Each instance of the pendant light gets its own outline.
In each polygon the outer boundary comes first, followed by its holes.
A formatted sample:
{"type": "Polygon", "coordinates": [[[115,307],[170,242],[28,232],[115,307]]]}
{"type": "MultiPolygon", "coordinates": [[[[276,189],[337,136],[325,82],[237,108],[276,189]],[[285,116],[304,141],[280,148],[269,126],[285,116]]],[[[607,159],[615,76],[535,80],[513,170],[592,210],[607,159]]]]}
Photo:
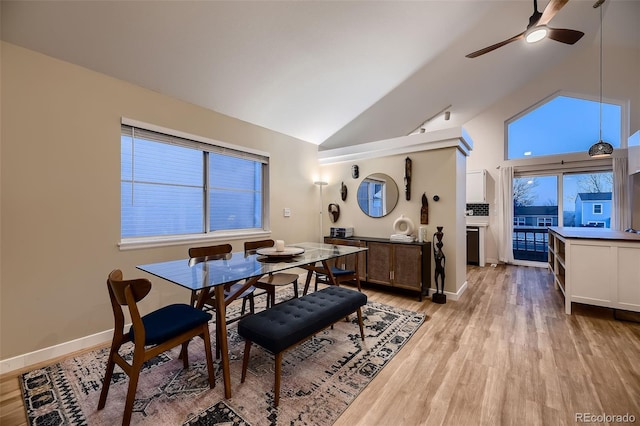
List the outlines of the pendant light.
{"type": "Polygon", "coordinates": [[[601,25],[600,30],[599,74],[600,91],[599,114],[599,140],[588,149],[589,156],[596,158],[609,157],[613,152],[613,146],[609,143],[602,140],[602,121],[603,99],[603,62],[602,58],[603,46],[603,10],[602,5],[605,0],[599,0],[592,6],[595,8],[600,8],[600,21],[601,25]]]}

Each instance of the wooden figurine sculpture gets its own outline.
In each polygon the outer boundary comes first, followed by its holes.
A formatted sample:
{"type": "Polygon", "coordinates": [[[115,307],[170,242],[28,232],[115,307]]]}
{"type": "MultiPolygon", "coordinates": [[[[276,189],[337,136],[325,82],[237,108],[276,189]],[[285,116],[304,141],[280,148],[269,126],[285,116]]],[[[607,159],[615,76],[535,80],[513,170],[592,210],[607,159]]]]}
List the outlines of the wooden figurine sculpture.
{"type": "Polygon", "coordinates": [[[442,240],[443,237],[442,226],[438,226],[436,232],[433,237],[433,244],[435,267],[434,279],[436,287],[436,292],[432,296],[432,301],[435,303],[442,304],[446,303],[446,296],[444,292],[446,258],[442,250],[443,245],[442,240]],[[440,277],[440,286],[438,283],[440,277]],[[435,241],[437,238],[437,244],[435,241]]]}
{"type": "Polygon", "coordinates": [[[426,195],[426,193],[423,193],[422,200],[422,204],[420,218],[420,223],[423,224],[428,224],[428,201],[426,195]]]}
{"type": "Polygon", "coordinates": [[[342,201],[346,201],[347,195],[347,188],[343,181],[341,184],[340,194],[341,192],[341,197],[342,201]]]}
{"type": "Polygon", "coordinates": [[[411,159],[408,156],[405,160],[405,196],[407,201],[411,200],[410,199],[411,185],[412,163],[411,159]]]}

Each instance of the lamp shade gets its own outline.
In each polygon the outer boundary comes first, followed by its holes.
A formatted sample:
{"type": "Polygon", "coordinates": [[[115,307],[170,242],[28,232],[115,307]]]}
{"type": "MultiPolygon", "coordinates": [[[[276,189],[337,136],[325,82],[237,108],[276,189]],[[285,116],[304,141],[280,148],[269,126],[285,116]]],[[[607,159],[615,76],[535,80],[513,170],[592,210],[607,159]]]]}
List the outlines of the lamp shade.
{"type": "Polygon", "coordinates": [[[601,140],[594,144],[590,147],[588,152],[590,157],[606,157],[610,156],[613,152],[613,146],[609,143],[601,140]]]}

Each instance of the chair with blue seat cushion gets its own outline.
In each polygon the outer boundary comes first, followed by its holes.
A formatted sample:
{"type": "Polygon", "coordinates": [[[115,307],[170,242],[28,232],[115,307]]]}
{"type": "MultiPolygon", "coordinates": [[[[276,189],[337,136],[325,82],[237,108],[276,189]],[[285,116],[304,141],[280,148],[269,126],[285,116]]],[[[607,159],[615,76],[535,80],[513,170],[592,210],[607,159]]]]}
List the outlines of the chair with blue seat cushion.
{"type": "Polygon", "coordinates": [[[215,380],[208,323],[213,315],[186,304],[175,304],[163,307],[141,317],[137,304],[151,291],[151,282],[146,279],[124,280],[121,270],[114,270],[109,274],[107,285],[115,321],[114,333],[99,401],[98,409],[104,409],[114,368],[116,363],[129,377],[129,382],[122,423],[127,426],[130,422],[140,372],[145,362],[164,352],[182,344],[182,356],[184,369],[188,368],[187,346],[192,337],[200,336],[204,342],[209,384],[212,389],[215,385],[215,380]],[[133,342],[134,350],[131,365],[118,353],[121,346],[128,342],[133,342]],[[128,309],[132,323],[128,331],[124,332],[125,319],[124,314],[125,305],[128,309]]]}
{"type": "MultiPolygon", "coordinates": [[[[336,284],[344,283],[355,284],[359,292],[362,291],[359,275],[356,269],[357,262],[354,262],[359,254],[355,253],[350,255],[337,257],[326,262],[335,280],[336,284]]],[[[316,275],[314,291],[318,291],[318,283],[330,284],[327,270],[323,266],[315,268],[316,275]]],[[[365,247],[367,243],[357,240],[342,240],[340,245],[345,245],[359,247],[365,247]]],[[[303,292],[303,296],[307,294],[310,284],[311,274],[308,274],[303,292]]]]}

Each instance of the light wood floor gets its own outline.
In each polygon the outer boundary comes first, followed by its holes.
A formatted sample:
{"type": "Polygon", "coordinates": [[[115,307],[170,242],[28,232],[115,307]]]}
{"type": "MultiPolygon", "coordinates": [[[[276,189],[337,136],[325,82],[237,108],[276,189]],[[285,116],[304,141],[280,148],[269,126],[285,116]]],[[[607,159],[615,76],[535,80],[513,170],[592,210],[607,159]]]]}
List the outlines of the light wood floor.
{"type": "MultiPolygon", "coordinates": [[[[573,315],[564,315],[562,294],[553,287],[551,276],[546,269],[509,266],[468,268],[468,288],[460,301],[437,305],[428,300],[419,303],[414,295],[393,293],[369,287],[364,289],[371,300],[426,313],[426,321],[405,346],[356,399],[336,422],[337,426],[368,425],[489,425],[502,424],[537,425],[576,424],[576,413],[618,415],[631,414],[640,424],[640,324],[614,320],[611,310],[574,304],[573,315]]],[[[17,373],[0,376],[0,425],[26,425],[17,373]]]]}

